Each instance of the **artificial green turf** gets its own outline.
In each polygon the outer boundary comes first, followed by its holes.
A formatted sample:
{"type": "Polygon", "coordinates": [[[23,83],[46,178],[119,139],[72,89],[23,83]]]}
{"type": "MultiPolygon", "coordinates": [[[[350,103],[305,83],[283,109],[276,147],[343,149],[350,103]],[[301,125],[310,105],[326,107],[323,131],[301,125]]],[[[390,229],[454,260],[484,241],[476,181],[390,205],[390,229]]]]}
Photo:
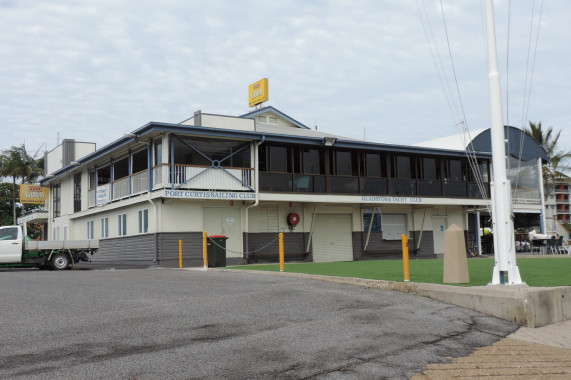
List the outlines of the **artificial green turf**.
{"type": "MultiPolygon", "coordinates": [[[[373,260],[367,261],[320,263],[285,263],[285,272],[302,273],[394,281],[403,281],[403,265],[402,260],[373,260]]],[[[543,287],[558,286],[571,286],[571,257],[545,257],[543,258],[518,258],[517,263],[523,281],[531,286],[543,287]]],[[[410,282],[443,284],[443,259],[438,259],[410,260],[410,282]]],[[[458,284],[469,286],[487,285],[491,280],[494,263],[494,258],[469,258],[468,262],[470,279],[470,284],[458,284]]],[[[279,264],[270,264],[268,265],[254,265],[231,267],[238,269],[269,271],[279,271],[279,264]]]]}

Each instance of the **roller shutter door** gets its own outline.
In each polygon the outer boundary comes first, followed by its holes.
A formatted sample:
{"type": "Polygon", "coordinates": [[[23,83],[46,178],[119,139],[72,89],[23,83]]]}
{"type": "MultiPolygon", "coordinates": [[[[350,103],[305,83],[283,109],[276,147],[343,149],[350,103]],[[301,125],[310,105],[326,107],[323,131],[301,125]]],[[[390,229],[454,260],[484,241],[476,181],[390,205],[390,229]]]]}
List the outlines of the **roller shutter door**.
{"type": "Polygon", "coordinates": [[[312,239],[313,253],[313,262],[342,261],[353,261],[352,232],[351,223],[352,225],[352,214],[317,214],[314,223],[314,230],[312,239]]]}

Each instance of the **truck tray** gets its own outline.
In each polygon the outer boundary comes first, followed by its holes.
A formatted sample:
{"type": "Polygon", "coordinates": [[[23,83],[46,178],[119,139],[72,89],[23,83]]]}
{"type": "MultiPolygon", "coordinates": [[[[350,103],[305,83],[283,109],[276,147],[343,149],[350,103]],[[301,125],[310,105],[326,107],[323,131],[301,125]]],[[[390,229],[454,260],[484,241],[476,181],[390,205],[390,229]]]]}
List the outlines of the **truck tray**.
{"type": "Polygon", "coordinates": [[[26,241],[26,250],[46,250],[69,249],[81,250],[98,249],[99,247],[99,240],[66,240],[62,241],[26,241]]]}

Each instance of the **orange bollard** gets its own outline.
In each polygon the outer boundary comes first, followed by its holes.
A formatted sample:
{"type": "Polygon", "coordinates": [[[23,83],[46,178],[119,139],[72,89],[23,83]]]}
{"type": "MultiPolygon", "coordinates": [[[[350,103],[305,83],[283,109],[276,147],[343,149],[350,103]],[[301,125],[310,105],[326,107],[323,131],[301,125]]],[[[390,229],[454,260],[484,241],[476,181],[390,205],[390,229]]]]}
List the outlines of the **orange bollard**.
{"type": "Polygon", "coordinates": [[[280,272],[284,272],[284,263],[285,259],[284,250],[283,233],[280,233],[279,236],[279,254],[280,268],[280,272]]]}
{"type": "Polygon", "coordinates": [[[207,269],[208,267],[207,241],[207,232],[205,231],[203,231],[203,253],[204,269],[207,269]]]}
{"type": "Polygon", "coordinates": [[[183,241],[181,240],[179,240],[179,268],[183,268],[183,264],[182,251],[182,245],[183,241]]]}
{"type": "Polygon", "coordinates": [[[402,237],[403,260],[404,281],[409,283],[410,279],[410,274],[409,257],[408,240],[408,236],[403,234],[402,237]]]}

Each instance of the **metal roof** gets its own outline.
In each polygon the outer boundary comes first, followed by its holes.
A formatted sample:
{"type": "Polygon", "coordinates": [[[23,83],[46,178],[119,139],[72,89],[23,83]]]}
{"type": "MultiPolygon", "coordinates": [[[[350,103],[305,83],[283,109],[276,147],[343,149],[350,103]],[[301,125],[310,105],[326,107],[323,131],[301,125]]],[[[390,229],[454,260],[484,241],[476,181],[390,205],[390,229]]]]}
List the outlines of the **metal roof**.
{"type": "MultiPolygon", "coordinates": [[[[506,138],[506,150],[510,155],[523,161],[527,161],[540,158],[545,162],[550,160],[544,148],[535,140],[521,129],[511,126],[504,126],[504,134],[506,138]]],[[[469,133],[454,135],[417,144],[414,145],[439,149],[447,147],[451,149],[462,150],[466,149],[470,144],[476,152],[487,152],[491,153],[491,128],[470,131],[469,133]]]]}

